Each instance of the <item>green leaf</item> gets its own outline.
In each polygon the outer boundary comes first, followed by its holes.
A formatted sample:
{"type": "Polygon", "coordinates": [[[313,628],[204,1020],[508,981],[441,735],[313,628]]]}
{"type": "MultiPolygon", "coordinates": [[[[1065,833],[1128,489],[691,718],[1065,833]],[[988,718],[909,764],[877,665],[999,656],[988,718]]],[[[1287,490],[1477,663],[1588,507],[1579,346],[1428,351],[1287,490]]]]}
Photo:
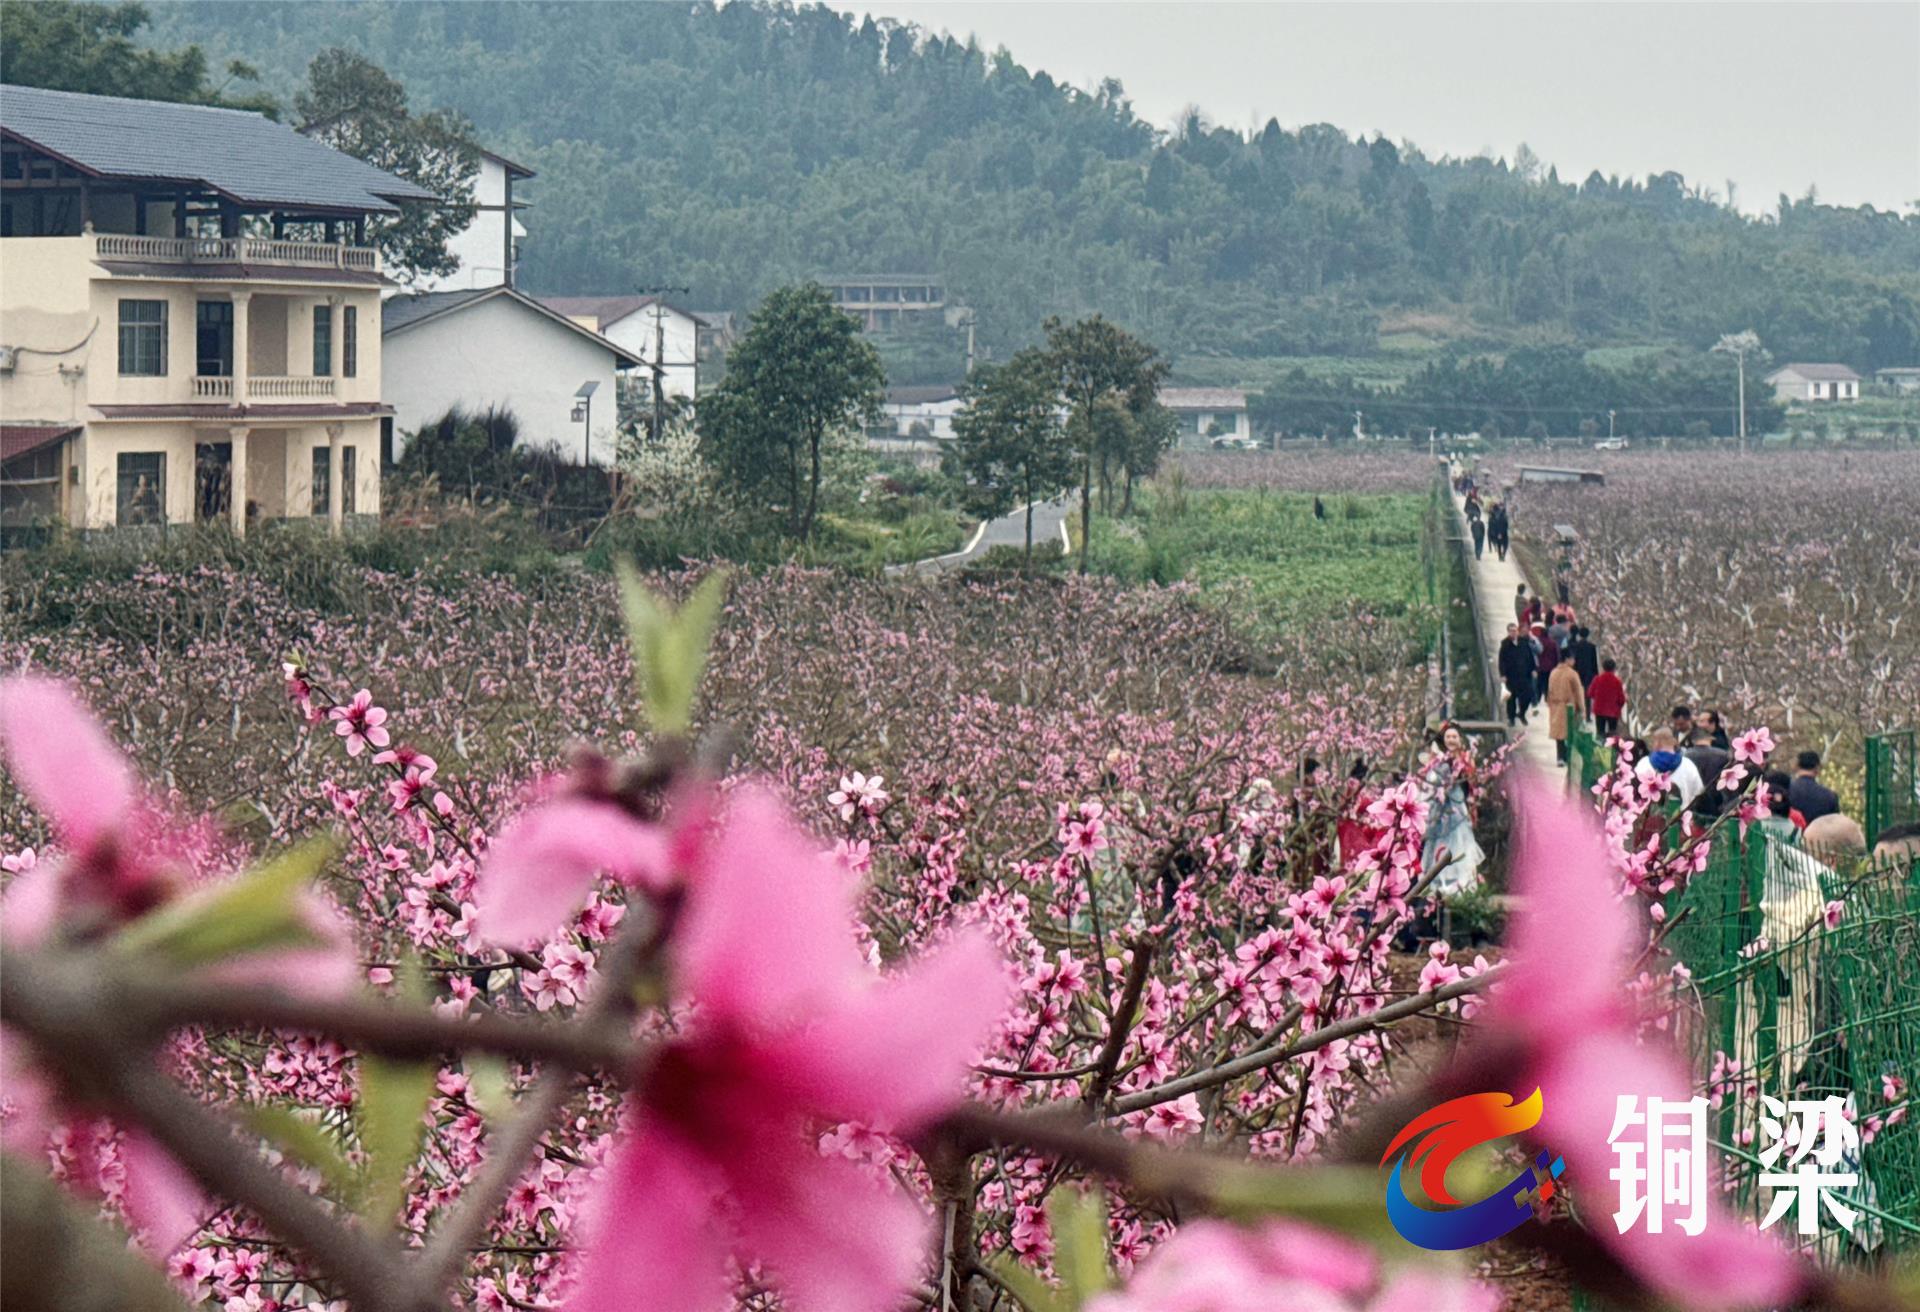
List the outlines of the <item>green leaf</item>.
{"type": "Polygon", "coordinates": [[[417,1157],[424,1132],[423,1115],[435,1090],[436,1066],[430,1063],[402,1063],[371,1056],[361,1057],[359,1127],[361,1145],[367,1157],[359,1209],[370,1222],[383,1224],[394,1220],[404,1196],[407,1172],[417,1157]]]}
{"type": "Polygon", "coordinates": [[[468,1100],[490,1122],[496,1122],[508,1114],[513,1106],[509,1068],[505,1059],[467,1054],[465,1061],[469,1081],[468,1100]]]}
{"type": "Polygon", "coordinates": [[[297,1164],[318,1170],[330,1185],[343,1197],[354,1197],[359,1187],[358,1174],[347,1160],[340,1146],[323,1126],[301,1116],[289,1108],[273,1105],[260,1105],[245,1109],[243,1119],[252,1130],[273,1144],[297,1164]]]}
{"type": "Polygon", "coordinates": [[[690,729],[693,705],[708,654],[711,637],[724,601],[730,575],[718,569],[703,579],[678,611],[646,589],[633,567],[623,560],[614,567],[634,658],[636,683],[650,723],[658,734],[682,736],[690,729]]]}
{"type": "Polygon", "coordinates": [[[1020,1263],[1004,1256],[997,1256],[988,1260],[987,1265],[1002,1285],[1030,1312],[1073,1312],[1077,1305],[1045,1282],[1039,1275],[1020,1263]]]}
{"type": "Polygon", "coordinates": [[[1097,1188],[1085,1192],[1063,1188],[1048,1198],[1047,1209],[1054,1240],[1054,1266],[1069,1306],[1077,1307],[1087,1299],[1111,1287],[1112,1277],[1107,1265],[1107,1238],[1106,1209],[1103,1195],[1097,1188]]]}
{"type": "Polygon", "coordinates": [[[337,844],[330,836],[308,840],[229,882],[195,891],[162,906],[126,927],[114,940],[116,950],[132,954],[160,954],[179,967],[193,966],[272,948],[319,943],[300,903],[300,896],[334,854],[337,844]]]}
{"type": "MultiPolygon", "coordinates": [[[[1359,1167],[1322,1167],[1306,1170],[1223,1163],[1211,1174],[1210,1189],[1214,1209],[1231,1219],[1250,1220],[1277,1213],[1296,1216],[1379,1243],[1389,1237],[1390,1226],[1382,1196],[1383,1180],[1379,1172],[1359,1167]]],[[[1142,1180],[1143,1187],[1151,1191],[1152,1180],[1142,1180]]]]}

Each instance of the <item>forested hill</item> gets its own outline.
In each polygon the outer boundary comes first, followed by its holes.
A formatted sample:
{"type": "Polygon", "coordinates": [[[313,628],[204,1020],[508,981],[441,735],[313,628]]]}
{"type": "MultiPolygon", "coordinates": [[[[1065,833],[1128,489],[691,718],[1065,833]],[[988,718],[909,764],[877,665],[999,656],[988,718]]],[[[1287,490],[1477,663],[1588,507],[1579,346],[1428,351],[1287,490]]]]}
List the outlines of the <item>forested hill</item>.
{"type": "Polygon", "coordinates": [[[549,293],[617,292],[650,283],[687,285],[701,306],[742,307],[781,281],[876,271],[937,272],[978,314],[982,338],[998,355],[1032,337],[1045,314],[1102,310],[1182,355],[1364,355],[1382,322],[1419,318],[1468,343],[1710,344],[1720,333],[1754,327],[1777,359],[1843,360],[1862,368],[1920,361],[1920,214],[1837,209],[1798,199],[1762,221],[1744,218],[1667,173],[1644,182],[1562,179],[1528,161],[1430,160],[1412,146],[1357,139],[1326,125],[1246,134],[1191,121],[1170,139],[1134,115],[1117,82],[1089,94],[961,41],[814,8],[652,4],[220,3],[154,5],[151,45],[202,44],[216,66],[238,56],[262,69],[268,91],[289,100],[313,54],[336,43],[360,49],[406,83],[414,105],[455,107],[473,119],[485,144],[536,169],[523,281],[549,293]]]}

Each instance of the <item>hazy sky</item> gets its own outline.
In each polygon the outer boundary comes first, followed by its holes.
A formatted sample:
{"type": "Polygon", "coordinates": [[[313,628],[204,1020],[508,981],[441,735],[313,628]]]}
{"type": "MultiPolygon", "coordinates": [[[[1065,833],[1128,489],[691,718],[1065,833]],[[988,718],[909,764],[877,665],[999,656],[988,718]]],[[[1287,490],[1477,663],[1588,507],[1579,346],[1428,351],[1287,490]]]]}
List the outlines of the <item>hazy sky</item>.
{"type": "Polygon", "coordinates": [[[1743,210],[1767,209],[1782,190],[1798,197],[1812,183],[1830,203],[1902,208],[1920,199],[1920,0],[1879,3],[1633,3],[1593,0],[1572,3],[1171,3],[1164,0],[875,0],[852,8],[1006,46],[1023,64],[1080,87],[1117,75],[1142,116],[1165,127],[1196,103],[1214,121],[1241,128],[1275,117],[1288,128],[1318,122],[1414,142],[1430,155],[1511,154],[1522,140],[1566,179],[1581,180],[1592,170],[1638,176],[1671,168],[1722,193],[1730,177],[1743,210]]]}

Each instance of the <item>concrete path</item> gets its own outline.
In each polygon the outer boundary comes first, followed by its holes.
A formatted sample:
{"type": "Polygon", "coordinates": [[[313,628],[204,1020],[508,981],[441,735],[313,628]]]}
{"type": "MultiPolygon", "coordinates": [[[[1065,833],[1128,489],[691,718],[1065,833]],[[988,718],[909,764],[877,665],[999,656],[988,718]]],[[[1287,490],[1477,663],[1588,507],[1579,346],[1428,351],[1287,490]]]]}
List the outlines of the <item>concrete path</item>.
{"type": "MultiPolygon", "coordinates": [[[[1482,603],[1480,619],[1483,656],[1489,666],[1497,668],[1499,645],[1504,640],[1507,625],[1515,619],[1513,603],[1517,588],[1525,581],[1512,551],[1504,562],[1489,545],[1479,560],[1472,560],[1470,532],[1465,514],[1465,498],[1456,491],[1453,495],[1459,533],[1467,542],[1469,565],[1474,571],[1474,584],[1482,603]]],[[[1535,705],[1526,719],[1526,729],[1515,749],[1516,759],[1536,766],[1557,782],[1565,779],[1565,769],[1557,762],[1554,743],[1548,733],[1547,712],[1544,703],[1535,705]]],[[[1494,718],[1504,720],[1504,704],[1494,709],[1494,718]]]]}
{"type": "MultiPolygon", "coordinates": [[[[889,567],[888,573],[937,573],[961,567],[996,546],[1025,547],[1025,508],[1021,506],[1008,514],[982,523],[964,548],[958,551],[908,564],[889,567]]],[[[1059,542],[1065,548],[1065,519],[1077,504],[1070,495],[1064,494],[1051,501],[1036,502],[1033,507],[1033,539],[1036,550],[1050,541],[1059,542]]]]}

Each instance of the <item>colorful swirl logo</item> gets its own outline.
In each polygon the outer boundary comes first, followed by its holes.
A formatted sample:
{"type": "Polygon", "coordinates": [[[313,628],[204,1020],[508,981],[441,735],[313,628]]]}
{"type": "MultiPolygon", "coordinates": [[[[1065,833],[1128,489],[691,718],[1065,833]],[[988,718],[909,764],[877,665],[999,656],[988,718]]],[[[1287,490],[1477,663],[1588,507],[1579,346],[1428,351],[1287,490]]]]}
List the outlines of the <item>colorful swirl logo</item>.
{"type": "Polygon", "coordinates": [[[1446,1169],[1461,1153],[1480,1144],[1524,1132],[1538,1124],[1544,1105],[1539,1089],[1517,1104],[1505,1093],[1485,1093],[1463,1096],[1436,1106],[1405,1125],[1382,1155],[1381,1165],[1398,1154],[1387,1188],[1387,1211],[1395,1230],[1408,1241],[1429,1250],[1459,1250],[1485,1243],[1513,1231],[1533,1214],[1533,1201],[1551,1199],[1565,1162],[1549,1150],[1542,1150],[1532,1164],[1494,1194],[1473,1204],[1463,1204],[1446,1189],[1446,1169]],[[1403,1174],[1410,1165],[1418,1171],[1418,1188],[1433,1202],[1446,1205],[1445,1210],[1421,1206],[1409,1197],[1403,1174]]]}

